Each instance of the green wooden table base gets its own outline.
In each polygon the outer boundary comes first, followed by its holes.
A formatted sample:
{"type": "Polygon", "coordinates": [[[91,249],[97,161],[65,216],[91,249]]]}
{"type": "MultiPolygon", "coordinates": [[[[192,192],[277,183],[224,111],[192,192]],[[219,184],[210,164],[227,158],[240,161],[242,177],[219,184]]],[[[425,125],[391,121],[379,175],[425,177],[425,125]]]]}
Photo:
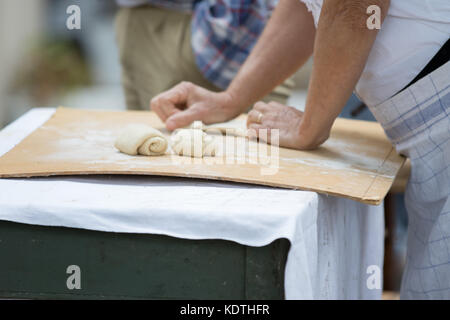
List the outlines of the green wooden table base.
{"type": "Polygon", "coordinates": [[[29,225],[0,221],[0,298],[60,299],[256,299],[284,299],[284,270],[290,243],[285,239],[279,239],[264,247],[251,247],[224,240],[188,240],[159,235],[112,233],[57,227],[48,227],[29,225]],[[72,265],[79,266],[81,289],[68,289],[67,280],[72,275],[67,273],[67,268],[72,265]]]}

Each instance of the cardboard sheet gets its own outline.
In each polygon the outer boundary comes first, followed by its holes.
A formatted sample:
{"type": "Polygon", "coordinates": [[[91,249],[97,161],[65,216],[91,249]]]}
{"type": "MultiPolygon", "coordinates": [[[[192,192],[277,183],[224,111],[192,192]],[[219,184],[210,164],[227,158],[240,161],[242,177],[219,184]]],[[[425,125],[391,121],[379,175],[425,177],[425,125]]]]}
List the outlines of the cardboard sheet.
{"type": "MultiPolygon", "coordinates": [[[[368,204],[379,204],[389,190],[397,173],[404,162],[404,158],[398,155],[377,123],[362,121],[339,119],[335,122],[330,139],[318,149],[313,151],[301,151],[275,147],[236,136],[216,136],[220,151],[215,158],[194,159],[176,156],[169,150],[165,156],[157,157],[131,156],[120,153],[114,146],[114,141],[125,126],[136,123],[148,124],[160,130],[169,137],[171,133],[164,129],[164,125],[154,113],[142,111],[92,111],[64,108],[58,108],[54,115],[42,126],[36,130],[19,144],[0,158],[0,177],[24,177],[62,175],[108,174],[129,174],[175,176],[222,180],[265,185],[277,187],[308,190],[349,198],[368,204]]],[[[244,115],[228,123],[216,125],[220,127],[244,128],[246,119],[244,115]]]]}

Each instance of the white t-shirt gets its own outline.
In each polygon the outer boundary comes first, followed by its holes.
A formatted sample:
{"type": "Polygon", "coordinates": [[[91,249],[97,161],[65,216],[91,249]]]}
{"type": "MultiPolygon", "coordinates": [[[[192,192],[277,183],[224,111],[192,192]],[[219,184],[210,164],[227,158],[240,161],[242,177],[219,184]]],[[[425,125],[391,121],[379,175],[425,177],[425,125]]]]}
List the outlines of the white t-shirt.
{"type": "MultiPolygon", "coordinates": [[[[396,94],[415,78],[450,37],[450,0],[391,0],[391,5],[386,18],[377,37],[364,70],[355,88],[355,93],[369,106],[375,106],[396,94]]],[[[323,0],[299,0],[305,4],[313,16],[317,27],[323,0]]]]}

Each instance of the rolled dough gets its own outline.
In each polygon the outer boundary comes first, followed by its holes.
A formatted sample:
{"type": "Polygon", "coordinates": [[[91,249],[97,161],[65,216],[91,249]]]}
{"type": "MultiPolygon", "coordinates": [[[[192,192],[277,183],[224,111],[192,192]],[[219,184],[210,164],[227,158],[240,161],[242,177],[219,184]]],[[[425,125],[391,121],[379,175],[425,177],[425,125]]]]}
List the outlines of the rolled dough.
{"type": "Polygon", "coordinates": [[[190,129],[194,129],[203,130],[204,126],[203,122],[201,121],[195,121],[190,125],[190,129]]]}
{"type": "Polygon", "coordinates": [[[181,156],[188,156],[192,157],[201,158],[205,156],[215,156],[216,152],[216,145],[214,137],[208,135],[201,130],[202,129],[195,129],[180,129],[176,131],[173,135],[171,139],[171,143],[172,149],[175,153],[181,156]]]}
{"type": "Polygon", "coordinates": [[[168,147],[168,142],[165,136],[158,130],[150,126],[141,124],[136,124],[127,126],[115,142],[115,147],[122,152],[131,155],[138,155],[136,154],[151,156],[156,156],[163,155],[166,151],[168,147]]]}

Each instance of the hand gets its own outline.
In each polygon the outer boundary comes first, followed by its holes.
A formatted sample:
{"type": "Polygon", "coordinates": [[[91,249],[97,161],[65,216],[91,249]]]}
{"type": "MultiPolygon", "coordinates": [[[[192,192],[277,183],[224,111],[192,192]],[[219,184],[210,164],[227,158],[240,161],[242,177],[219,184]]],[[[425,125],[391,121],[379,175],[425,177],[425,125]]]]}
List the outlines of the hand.
{"type": "Polygon", "coordinates": [[[173,130],[187,126],[197,119],[207,124],[227,121],[237,116],[240,112],[239,108],[233,103],[234,99],[229,93],[225,92],[216,93],[205,89],[189,82],[182,82],[171,89],[158,95],[151,100],[150,107],[160,118],[165,123],[168,130],[173,130]]]}
{"type": "Polygon", "coordinates": [[[304,113],[292,107],[286,106],[276,102],[271,102],[267,104],[262,102],[257,102],[248,115],[247,124],[248,129],[254,129],[249,131],[249,136],[258,138],[268,143],[271,143],[271,132],[275,129],[279,129],[279,146],[289,148],[301,150],[308,150],[316,148],[328,139],[330,130],[323,130],[317,135],[311,130],[307,129],[304,120],[304,113]],[[268,134],[261,134],[261,129],[266,129],[268,134]]]}

